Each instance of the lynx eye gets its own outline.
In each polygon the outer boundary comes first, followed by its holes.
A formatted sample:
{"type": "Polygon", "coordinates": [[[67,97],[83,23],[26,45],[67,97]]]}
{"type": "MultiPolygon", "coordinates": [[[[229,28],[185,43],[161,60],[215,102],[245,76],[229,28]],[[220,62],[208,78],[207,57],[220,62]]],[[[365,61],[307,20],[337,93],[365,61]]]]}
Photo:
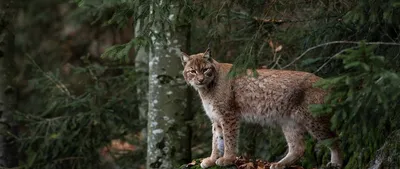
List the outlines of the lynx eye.
{"type": "Polygon", "coordinates": [[[196,70],[190,70],[189,72],[193,74],[196,74],[196,70]]]}
{"type": "Polygon", "coordinates": [[[208,69],[204,69],[203,72],[207,77],[211,77],[212,75],[211,68],[206,68],[208,69]]]}

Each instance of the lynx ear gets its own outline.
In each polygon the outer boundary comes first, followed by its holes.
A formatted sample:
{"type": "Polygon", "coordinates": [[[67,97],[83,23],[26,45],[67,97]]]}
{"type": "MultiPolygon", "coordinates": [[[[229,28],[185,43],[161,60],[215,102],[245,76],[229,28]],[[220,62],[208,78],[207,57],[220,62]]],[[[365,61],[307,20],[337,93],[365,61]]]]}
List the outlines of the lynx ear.
{"type": "Polygon", "coordinates": [[[210,48],[206,48],[208,49],[204,52],[203,58],[208,59],[206,60],[211,61],[212,60],[210,48]]]}
{"type": "Polygon", "coordinates": [[[189,61],[190,57],[190,56],[183,52],[181,52],[181,57],[180,55],[181,61],[183,66],[185,66],[188,61],[189,61]]]}

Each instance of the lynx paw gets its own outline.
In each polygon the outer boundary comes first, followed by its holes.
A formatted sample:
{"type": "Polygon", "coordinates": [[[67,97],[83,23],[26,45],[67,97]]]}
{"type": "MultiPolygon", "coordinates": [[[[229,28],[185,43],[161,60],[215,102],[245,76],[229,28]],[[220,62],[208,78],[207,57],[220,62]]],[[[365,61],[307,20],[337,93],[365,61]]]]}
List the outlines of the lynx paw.
{"type": "Polygon", "coordinates": [[[201,168],[205,169],[206,168],[211,167],[215,165],[215,162],[216,160],[209,157],[204,159],[203,159],[200,165],[201,167],[201,168]]]}
{"type": "Polygon", "coordinates": [[[218,159],[217,159],[215,163],[219,166],[225,166],[232,165],[234,162],[236,158],[232,158],[222,157],[218,159]]]}
{"type": "Polygon", "coordinates": [[[272,163],[270,167],[270,169],[284,169],[285,167],[285,166],[279,163],[272,163]]]}
{"type": "Polygon", "coordinates": [[[340,169],[341,167],[341,165],[336,163],[329,162],[327,165],[328,168],[331,169],[340,169]]]}

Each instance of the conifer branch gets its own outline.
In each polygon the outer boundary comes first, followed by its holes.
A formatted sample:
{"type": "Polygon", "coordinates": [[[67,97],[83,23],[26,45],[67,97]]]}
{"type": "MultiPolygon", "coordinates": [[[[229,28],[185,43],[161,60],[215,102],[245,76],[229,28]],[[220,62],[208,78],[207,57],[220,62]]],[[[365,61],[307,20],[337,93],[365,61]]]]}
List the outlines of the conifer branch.
{"type": "Polygon", "coordinates": [[[278,24],[289,23],[295,23],[306,22],[310,22],[324,19],[337,18],[338,18],[337,21],[342,21],[342,19],[337,16],[330,16],[326,17],[318,18],[314,18],[303,20],[294,20],[278,19],[270,19],[258,17],[253,17],[253,19],[259,22],[266,23],[278,24]]]}
{"type": "Polygon", "coordinates": [[[276,53],[275,51],[274,54],[274,58],[275,62],[273,66],[270,68],[272,69],[276,67],[277,66],[279,66],[280,69],[282,69],[281,65],[279,64],[279,60],[280,60],[282,55],[279,55],[277,59],[275,61],[276,53]]]}
{"type": "Polygon", "coordinates": [[[49,75],[49,73],[44,72],[43,68],[42,70],[41,68],[33,59],[30,55],[27,55],[27,56],[31,61],[34,66],[36,66],[39,71],[48,79],[55,84],[58,89],[59,89],[68,96],[68,97],[73,98],[73,97],[70,93],[66,86],[64,84],[57,80],[53,78],[49,75]]]}
{"type": "Polygon", "coordinates": [[[351,47],[353,48],[347,48],[342,50],[334,55],[330,57],[329,58],[326,62],[323,63],[325,64],[323,64],[315,71],[312,73],[316,73],[318,72],[324,67],[334,58],[347,51],[350,49],[355,49],[355,47],[351,47]]]}
{"type": "Polygon", "coordinates": [[[334,44],[358,44],[375,45],[387,45],[396,46],[400,46],[400,43],[390,42],[368,42],[350,41],[332,41],[330,42],[329,42],[317,45],[313,47],[309,48],[298,57],[296,58],[291,62],[282,68],[283,69],[284,69],[290,66],[300,59],[307,53],[310,51],[315,49],[318,48],[334,44]]]}
{"type": "Polygon", "coordinates": [[[257,17],[253,17],[254,20],[265,23],[266,23],[281,24],[286,22],[288,22],[282,19],[268,19],[257,17]]]}
{"type": "MultiPolygon", "coordinates": [[[[85,112],[87,113],[82,113],[74,115],[70,115],[60,116],[49,118],[42,118],[38,116],[35,117],[42,119],[39,121],[29,123],[31,124],[43,124],[48,123],[50,125],[52,122],[57,121],[58,121],[71,118],[76,117],[80,117],[89,116],[93,114],[92,112],[85,112]]],[[[31,116],[33,116],[32,114],[31,116]]]]}
{"type": "Polygon", "coordinates": [[[81,160],[86,159],[83,157],[67,157],[63,158],[57,159],[52,162],[56,163],[60,163],[66,161],[81,160]]]}
{"type": "MultiPolygon", "coordinates": [[[[56,163],[60,163],[66,161],[81,160],[86,159],[83,157],[67,157],[63,158],[57,159],[52,162],[56,163]]],[[[19,166],[10,168],[6,167],[0,167],[0,169],[22,169],[26,167],[27,166],[19,166]]],[[[38,166],[45,164],[46,163],[42,163],[40,164],[35,165],[38,166]]]]}
{"type": "MultiPolygon", "coordinates": [[[[330,57],[329,58],[325,63],[320,66],[317,70],[313,72],[313,74],[310,74],[304,77],[303,80],[304,81],[306,80],[314,74],[320,71],[323,67],[324,67],[334,58],[347,51],[351,49],[355,49],[357,47],[353,47],[351,48],[347,48],[340,51],[334,55],[330,57]]],[[[400,44],[396,43],[388,43],[392,45],[400,46],[400,44]]],[[[375,43],[373,44],[378,43],[386,43],[384,42],[370,42],[370,44],[375,43]]],[[[314,49],[318,46],[319,47],[321,46],[319,45],[315,46],[312,48],[314,49]]],[[[301,56],[307,52],[307,51],[305,52],[301,55],[299,56],[301,56]]],[[[332,41],[335,42],[341,42],[339,41],[332,41]]],[[[284,69],[286,67],[285,65],[284,69]]],[[[352,42],[354,41],[349,41],[352,42]]],[[[334,43],[329,43],[332,44],[334,43]]],[[[366,42],[365,44],[367,44],[366,42]]],[[[321,45],[323,45],[322,43],[321,45]]],[[[311,49],[310,47],[309,49],[311,49]]]]}

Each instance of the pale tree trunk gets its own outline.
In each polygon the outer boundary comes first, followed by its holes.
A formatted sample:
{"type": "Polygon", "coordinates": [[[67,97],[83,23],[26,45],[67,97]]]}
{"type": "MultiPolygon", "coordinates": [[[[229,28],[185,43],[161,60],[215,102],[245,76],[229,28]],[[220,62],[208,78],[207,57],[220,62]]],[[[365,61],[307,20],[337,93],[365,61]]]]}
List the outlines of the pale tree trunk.
{"type": "Polygon", "coordinates": [[[16,89],[12,86],[13,79],[15,75],[15,66],[13,58],[14,50],[14,34],[11,32],[12,28],[12,21],[13,13],[11,1],[0,1],[0,167],[16,167],[18,164],[17,153],[16,140],[15,138],[17,134],[17,125],[13,119],[13,113],[16,108],[17,99],[16,94],[17,94],[16,89]]]}
{"type": "MultiPolygon", "coordinates": [[[[172,32],[166,25],[161,31],[162,25],[154,25],[153,32],[165,35],[168,40],[164,41],[152,36],[153,45],[153,49],[149,55],[149,98],[147,141],[147,169],[153,168],[168,169],[174,168],[186,162],[190,161],[191,157],[190,152],[190,135],[189,128],[187,124],[186,104],[187,90],[187,86],[181,85],[182,81],[182,67],[180,59],[180,48],[185,48],[187,41],[186,34],[188,29],[172,32]]],[[[172,7],[169,17],[173,23],[176,18],[176,13],[172,13],[178,9],[172,7]]]]}
{"type": "MultiPolygon", "coordinates": [[[[141,77],[147,77],[146,74],[148,74],[149,70],[149,54],[144,50],[144,46],[136,49],[135,64],[135,70],[139,78],[140,83],[138,83],[137,88],[137,94],[140,99],[140,103],[138,108],[139,110],[139,116],[140,120],[146,120],[147,118],[148,106],[148,88],[149,82],[148,84],[148,79],[144,79],[141,77]]],[[[135,21],[135,37],[141,36],[139,28],[140,26],[140,22],[139,21],[135,21]]]]}
{"type": "MultiPolygon", "coordinates": [[[[138,105],[139,117],[140,122],[147,122],[148,104],[148,98],[149,80],[148,76],[149,70],[149,54],[145,51],[144,47],[140,47],[135,49],[136,54],[135,59],[135,68],[137,80],[138,82],[136,87],[137,91],[137,95],[139,103],[138,105]]],[[[140,22],[139,20],[135,20],[135,37],[137,37],[141,36],[140,29],[140,22]]],[[[141,141],[145,142],[147,138],[147,128],[143,128],[141,131],[142,139],[141,141]]]]}

